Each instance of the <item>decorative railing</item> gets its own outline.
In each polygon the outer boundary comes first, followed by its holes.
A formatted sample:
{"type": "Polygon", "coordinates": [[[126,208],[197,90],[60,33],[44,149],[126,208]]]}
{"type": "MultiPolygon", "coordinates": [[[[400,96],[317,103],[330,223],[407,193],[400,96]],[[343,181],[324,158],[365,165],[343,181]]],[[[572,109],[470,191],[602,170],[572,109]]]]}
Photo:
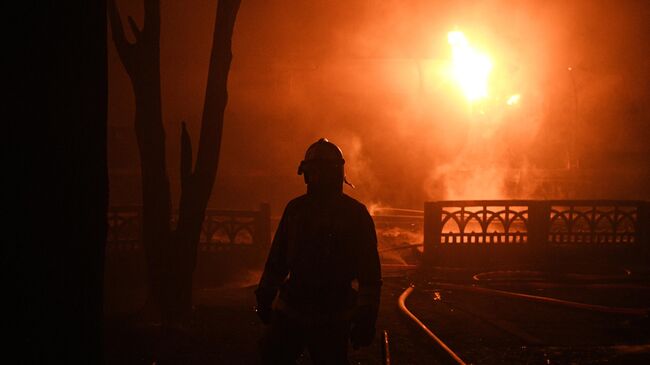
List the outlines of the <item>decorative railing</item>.
{"type": "MultiPolygon", "coordinates": [[[[232,211],[207,209],[200,236],[199,251],[216,251],[238,247],[267,247],[270,240],[270,210],[268,204],[262,204],[259,211],[232,211]]],[[[111,207],[108,212],[108,225],[107,250],[136,250],[141,248],[141,208],[136,206],[124,206],[120,207],[111,207]]],[[[178,218],[175,214],[171,219],[172,228],[176,223],[178,218]]]]}
{"type": "Polygon", "coordinates": [[[553,205],[550,210],[549,227],[549,242],[554,243],[633,243],[638,241],[640,204],[611,204],[614,202],[600,202],[600,204],[584,205],[579,204],[565,205],[553,205]]]}
{"type": "Polygon", "coordinates": [[[253,245],[254,243],[258,227],[257,221],[259,214],[258,212],[240,211],[206,211],[206,216],[202,228],[199,244],[199,249],[203,251],[216,251],[224,249],[230,245],[253,245]]]}
{"type": "Polygon", "coordinates": [[[548,201],[488,200],[486,201],[442,201],[425,203],[424,236],[425,248],[438,245],[479,244],[524,244],[529,242],[537,244],[634,244],[647,239],[648,219],[648,203],[640,201],[611,201],[607,200],[579,201],[548,201]]]}

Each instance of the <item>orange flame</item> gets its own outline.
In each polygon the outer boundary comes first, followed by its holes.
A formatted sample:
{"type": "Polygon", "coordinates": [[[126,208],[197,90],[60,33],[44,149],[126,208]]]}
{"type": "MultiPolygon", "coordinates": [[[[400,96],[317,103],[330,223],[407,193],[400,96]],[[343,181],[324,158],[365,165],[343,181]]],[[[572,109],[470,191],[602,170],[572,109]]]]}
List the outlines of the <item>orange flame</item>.
{"type": "Polygon", "coordinates": [[[452,49],[452,75],[468,100],[471,102],[486,98],[488,94],[488,79],[493,66],[491,61],[487,55],[478,51],[472,47],[463,33],[459,31],[453,31],[448,33],[448,42],[452,49]]]}

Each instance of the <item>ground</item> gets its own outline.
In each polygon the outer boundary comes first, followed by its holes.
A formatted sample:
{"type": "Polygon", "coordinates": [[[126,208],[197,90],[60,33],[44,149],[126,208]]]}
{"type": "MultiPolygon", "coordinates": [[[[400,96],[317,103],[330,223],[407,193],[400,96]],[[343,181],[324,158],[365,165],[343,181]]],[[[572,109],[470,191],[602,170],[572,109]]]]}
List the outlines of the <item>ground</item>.
{"type": "MultiPolygon", "coordinates": [[[[261,335],[263,327],[253,311],[255,300],[252,286],[230,287],[200,291],[191,324],[187,328],[163,331],[158,327],[139,323],[134,315],[110,315],[105,322],[105,348],[106,364],[160,364],[171,363],[194,364],[258,364],[257,341],[261,335]]],[[[379,332],[388,329],[391,354],[396,364],[421,364],[421,350],[429,346],[428,340],[417,332],[400,314],[397,308],[397,298],[408,284],[407,278],[386,278],[382,295],[382,300],[377,328],[379,332]]],[[[372,346],[354,351],[350,349],[351,364],[381,364],[381,348],[378,334],[377,340],[372,346]]],[[[307,355],[300,361],[304,364],[310,363],[307,355]]]]}
{"type": "MultiPolygon", "coordinates": [[[[443,278],[439,273],[385,272],[380,311],[377,340],[372,346],[355,351],[350,349],[351,364],[382,364],[379,333],[387,329],[392,364],[428,364],[445,363],[445,356],[423,332],[398,309],[397,299],[411,283],[416,283],[416,288],[406,302],[409,309],[468,363],[481,364],[521,363],[526,364],[629,364],[650,363],[650,328],[647,314],[627,315],[604,313],[446,288],[437,283],[444,281],[467,286],[478,285],[482,287],[614,307],[646,308],[650,302],[650,288],[646,274],[636,277],[591,277],[565,277],[559,286],[526,272],[522,277],[512,277],[513,273],[480,276],[481,282],[472,281],[470,272],[446,273],[443,278]]],[[[107,315],[105,323],[105,355],[107,364],[258,364],[257,342],[264,328],[252,310],[255,303],[252,284],[235,286],[197,290],[192,318],[183,328],[165,329],[148,324],[136,315],[118,314],[107,315]]],[[[307,353],[299,363],[310,364],[307,353]]]]}

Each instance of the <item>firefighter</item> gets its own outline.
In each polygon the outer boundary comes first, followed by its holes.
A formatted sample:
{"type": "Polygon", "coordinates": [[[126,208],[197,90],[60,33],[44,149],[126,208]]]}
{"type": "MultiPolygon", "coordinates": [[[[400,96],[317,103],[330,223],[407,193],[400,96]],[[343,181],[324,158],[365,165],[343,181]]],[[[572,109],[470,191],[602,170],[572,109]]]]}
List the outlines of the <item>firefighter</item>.
{"type": "Polygon", "coordinates": [[[266,326],[264,335],[260,343],[263,364],[293,364],[306,348],[314,364],[348,364],[348,342],[355,348],[370,345],[375,337],[375,324],[378,312],[381,282],[381,273],[374,222],[363,204],[343,193],[343,184],[348,182],[345,176],[343,154],[336,145],[323,138],[309,146],[297,174],[303,175],[307,188],[307,193],[289,202],[285,209],[277,230],[256,292],[258,316],[266,326]]]}

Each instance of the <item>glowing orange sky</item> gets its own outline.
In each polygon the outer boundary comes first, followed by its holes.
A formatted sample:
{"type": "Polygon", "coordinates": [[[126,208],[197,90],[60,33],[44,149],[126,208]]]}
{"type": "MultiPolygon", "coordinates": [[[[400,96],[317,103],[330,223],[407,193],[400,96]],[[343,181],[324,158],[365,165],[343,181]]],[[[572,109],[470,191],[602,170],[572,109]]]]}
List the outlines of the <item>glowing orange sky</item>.
{"type": "MultiPolygon", "coordinates": [[[[471,195],[488,198],[505,192],[499,176],[517,174],[517,181],[539,180],[537,169],[562,169],[569,130],[577,135],[576,149],[586,166],[595,170],[625,165],[632,170],[647,170],[648,138],[650,67],[647,62],[650,12],[638,2],[562,1],[488,1],[477,3],[438,1],[348,1],[344,2],[287,0],[270,2],[243,2],[235,30],[233,57],[222,157],[213,204],[229,207],[254,207],[260,201],[271,201],[275,209],[303,190],[302,180],[294,173],[307,145],[323,135],[340,144],[346,156],[349,177],[359,187],[351,193],[366,201],[418,208],[423,200],[471,195]],[[489,55],[492,66],[489,88],[490,102],[480,102],[469,111],[465,100],[439,70],[452,56],[447,37],[451,30],[462,30],[475,48],[489,55]],[[513,95],[520,95],[516,107],[507,104],[513,95]],[[475,181],[463,189],[458,185],[475,181]],[[484,190],[473,187],[484,183],[484,190]],[[567,66],[575,67],[571,76],[567,66]],[[481,168],[482,175],[471,174],[481,168]]],[[[161,51],[164,116],[167,127],[169,171],[175,181],[180,120],[187,120],[190,132],[196,139],[204,91],[215,1],[195,0],[181,3],[163,2],[161,51]]],[[[109,124],[130,126],[134,106],[128,81],[114,52],[110,49],[109,124]]],[[[648,184],[631,180],[593,190],[591,196],[648,197],[648,184]]],[[[137,159],[112,149],[112,164],[137,169],[137,159]]],[[[140,21],[141,8],[132,2],[120,1],[120,7],[140,21]]],[[[532,182],[523,190],[513,190],[519,197],[536,193],[532,182]]],[[[134,143],[127,135],[124,144],[134,143]]]]}

